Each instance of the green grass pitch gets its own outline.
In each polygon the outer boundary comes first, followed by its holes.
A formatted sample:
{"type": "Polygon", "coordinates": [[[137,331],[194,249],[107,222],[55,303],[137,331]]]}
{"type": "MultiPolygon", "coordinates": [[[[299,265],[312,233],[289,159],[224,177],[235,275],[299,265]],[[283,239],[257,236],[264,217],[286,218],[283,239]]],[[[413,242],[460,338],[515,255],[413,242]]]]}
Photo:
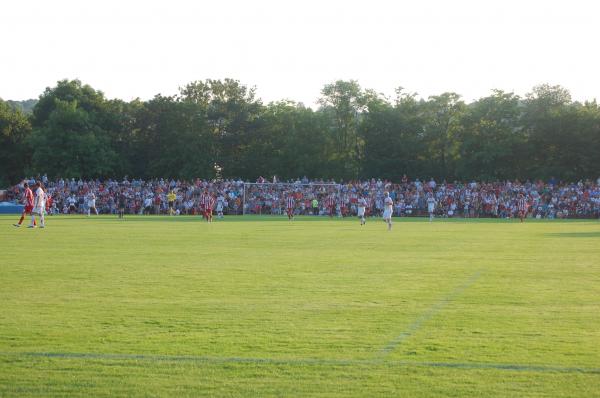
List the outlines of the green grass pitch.
{"type": "Polygon", "coordinates": [[[0,397],[96,396],[217,396],[422,397],[437,396],[460,397],[600,397],[600,221],[580,221],[434,220],[396,220],[390,233],[382,221],[372,219],[362,228],[356,219],[339,220],[300,218],[292,223],[283,218],[231,217],[209,225],[194,217],[127,217],[124,222],[113,217],[49,216],[46,229],[13,228],[14,216],[0,216],[0,397]]]}

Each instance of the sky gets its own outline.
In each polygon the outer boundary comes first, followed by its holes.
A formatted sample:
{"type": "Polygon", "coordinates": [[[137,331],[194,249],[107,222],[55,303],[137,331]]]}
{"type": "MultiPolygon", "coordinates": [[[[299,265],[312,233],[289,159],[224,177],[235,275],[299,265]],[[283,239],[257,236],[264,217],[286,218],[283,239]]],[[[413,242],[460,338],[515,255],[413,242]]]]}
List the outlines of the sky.
{"type": "Polygon", "coordinates": [[[576,101],[600,99],[600,55],[598,51],[600,2],[593,0],[519,0],[413,0],[409,1],[355,0],[250,1],[236,0],[191,1],[175,0],[117,1],[109,0],[0,1],[0,98],[16,100],[36,98],[60,79],[78,79],[105,93],[108,98],[149,99],[157,94],[174,95],[183,85],[196,80],[233,78],[257,89],[257,94],[265,102],[288,99],[314,106],[324,85],[340,79],[356,79],[361,85],[393,98],[396,86],[425,98],[448,91],[458,92],[467,102],[488,95],[494,88],[523,95],[541,83],[559,84],[568,89],[576,101]]]}

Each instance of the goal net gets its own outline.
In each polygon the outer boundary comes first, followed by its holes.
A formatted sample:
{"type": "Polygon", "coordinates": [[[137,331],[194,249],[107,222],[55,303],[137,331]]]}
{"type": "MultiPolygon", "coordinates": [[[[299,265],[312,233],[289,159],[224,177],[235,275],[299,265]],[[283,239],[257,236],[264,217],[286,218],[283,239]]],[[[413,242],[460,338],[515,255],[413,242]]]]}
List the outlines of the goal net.
{"type": "Polygon", "coordinates": [[[244,183],[243,200],[243,215],[254,214],[281,215],[286,213],[287,205],[287,201],[290,196],[294,198],[294,214],[299,215],[322,215],[329,214],[332,202],[336,215],[339,210],[340,194],[340,185],[333,183],[311,183],[307,184],[299,183],[244,183]]]}

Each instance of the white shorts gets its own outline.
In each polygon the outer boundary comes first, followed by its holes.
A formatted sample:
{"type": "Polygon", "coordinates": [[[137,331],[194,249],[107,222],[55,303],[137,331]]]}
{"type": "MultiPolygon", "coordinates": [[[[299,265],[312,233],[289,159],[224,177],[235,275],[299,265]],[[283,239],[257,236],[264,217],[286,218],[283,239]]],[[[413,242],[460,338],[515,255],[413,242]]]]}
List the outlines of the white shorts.
{"type": "Polygon", "coordinates": [[[358,217],[363,217],[365,214],[365,210],[367,210],[363,207],[359,207],[358,210],[358,217]]]}
{"type": "Polygon", "coordinates": [[[434,206],[432,205],[428,205],[428,211],[429,213],[433,213],[434,211],[434,206]]]}
{"type": "Polygon", "coordinates": [[[88,207],[93,208],[97,207],[95,205],[95,201],[91,201],[89,202],[88,203],[88,207]]]}
{"type": "Polygon", "coordinates": [[[383,213],[383,219],[390,219],[392,216],[392,211],[390,210],[385,210],[383,213]]]}
{"type": "Polygon", "coordinates": [[[41,216],[42,215],[44,214],[45,208],[43,207],[38,206],[33,208],[32,213],[36,214],[41,216]]]}

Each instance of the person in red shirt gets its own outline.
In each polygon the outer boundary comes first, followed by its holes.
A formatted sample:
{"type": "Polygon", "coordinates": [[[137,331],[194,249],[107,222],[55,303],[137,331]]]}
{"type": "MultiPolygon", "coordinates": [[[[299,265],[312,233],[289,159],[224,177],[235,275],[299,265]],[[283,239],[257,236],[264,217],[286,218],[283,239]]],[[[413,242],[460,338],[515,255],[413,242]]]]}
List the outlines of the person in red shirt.
{"type": "Polygon", "coordinates": [[[53,198],[52,197],[50,194],[46,193],[46,213],[49,215],[53,214],[52,213],[53,198]]]}
{"type": "MultiPolygon", "coordinates": [[[[34,198],[32,190],[29,187],[27,182],[25,182],[24,185],[25,190],[23,196],[23,200],[24,208],[18,224],[12,224],[16,227],[20,227],[26,215],[32,215],[33,208],[34,204],[34,198]]],[[[33,219],[33,225],[36,225],[35,219],[33,219]]]]}
{"type": "Polygon", "coordinates": [[[154,214],[159,215],[161,210],[161,201],[160,194],[158,191],[155,193],[154,202],[154,214]]]}

